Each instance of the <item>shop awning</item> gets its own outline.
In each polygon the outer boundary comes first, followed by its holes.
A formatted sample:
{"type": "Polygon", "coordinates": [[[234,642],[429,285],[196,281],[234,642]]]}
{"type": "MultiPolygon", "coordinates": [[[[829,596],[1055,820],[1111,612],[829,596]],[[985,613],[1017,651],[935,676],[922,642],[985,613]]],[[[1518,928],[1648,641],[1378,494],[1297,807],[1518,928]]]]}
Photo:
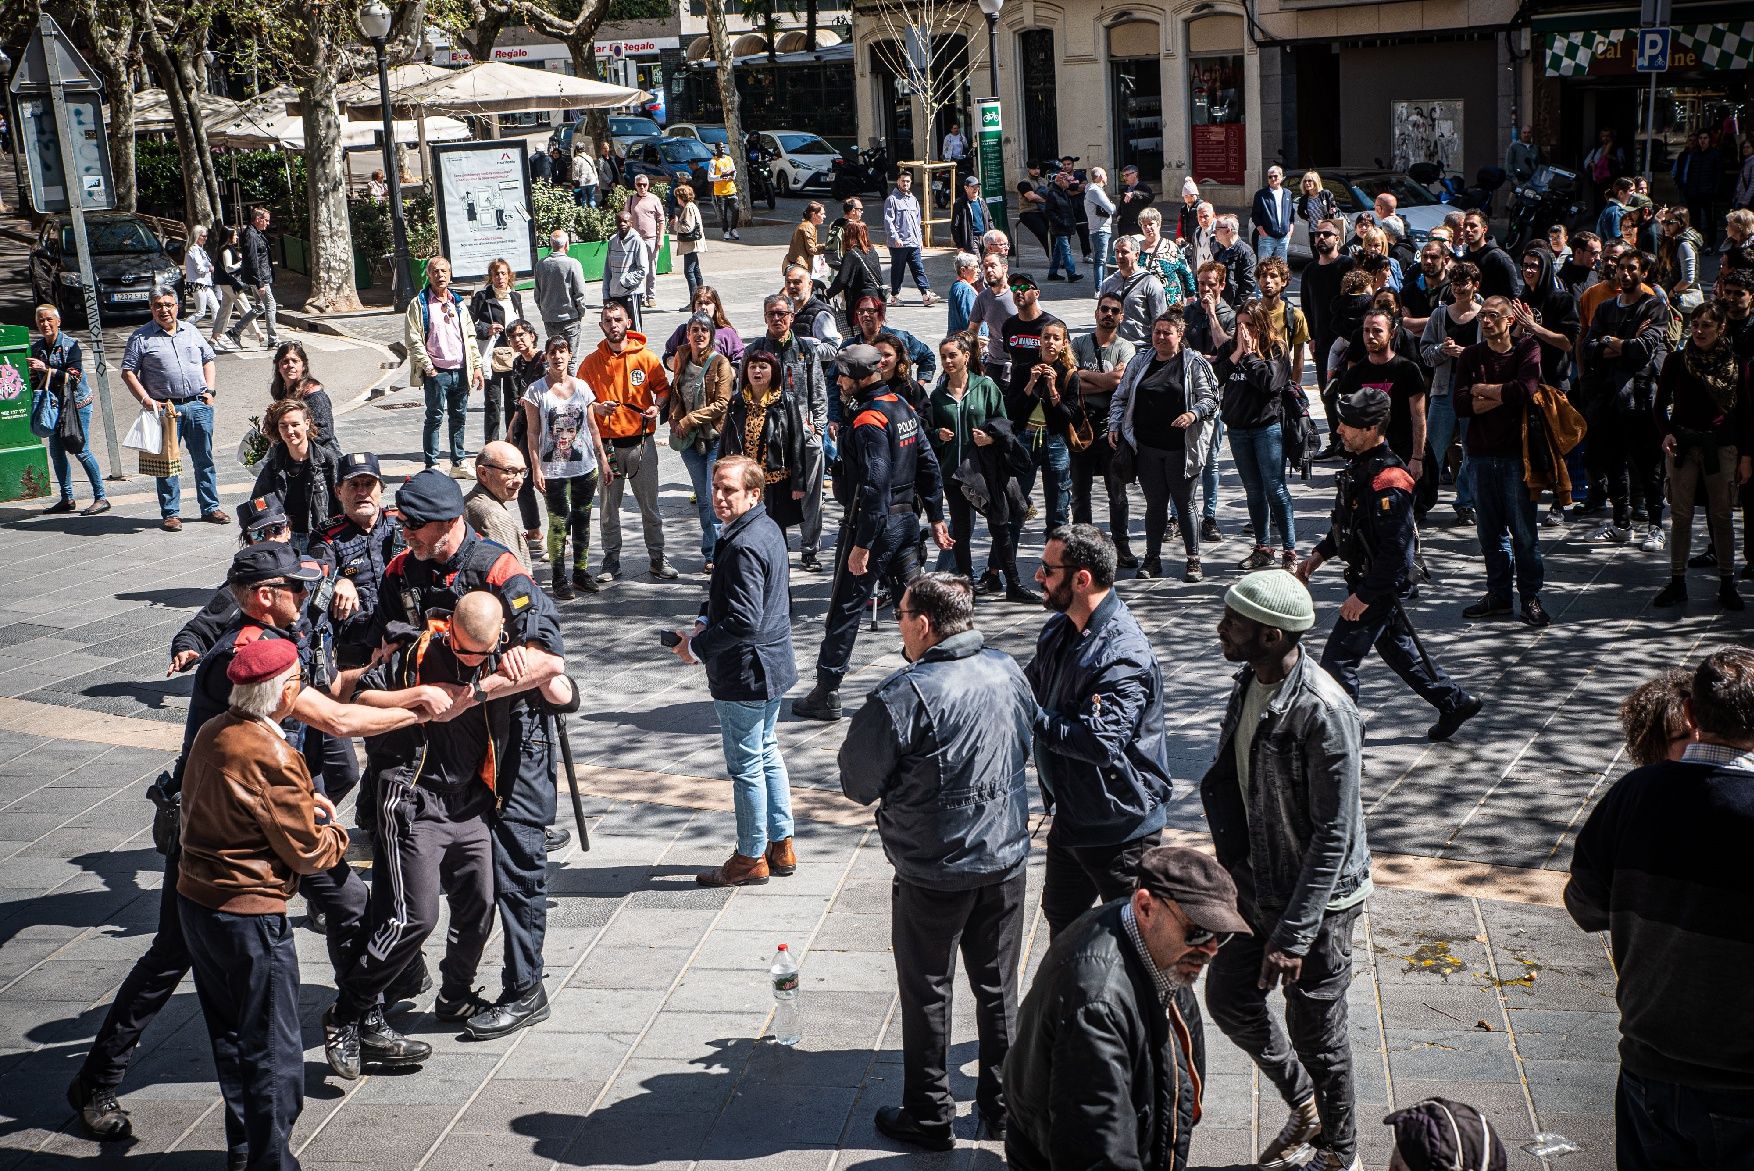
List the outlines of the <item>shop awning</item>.
{"type": "MultiPolygon", "coordinates": [[[[1545,75],[1554,77],[1617,76],[1635,73],[1636,28],[1631,26],[1597,31],[1579,29],[1540,32],[1545,75]]],[[[1670,71],[1754,69],[1754,20],[1733,20],[1717,22],[1673,24],[1670,71]]],[[[1637,14],[1633,11],[1630,24],[1636,25],[1637,14]]]]}

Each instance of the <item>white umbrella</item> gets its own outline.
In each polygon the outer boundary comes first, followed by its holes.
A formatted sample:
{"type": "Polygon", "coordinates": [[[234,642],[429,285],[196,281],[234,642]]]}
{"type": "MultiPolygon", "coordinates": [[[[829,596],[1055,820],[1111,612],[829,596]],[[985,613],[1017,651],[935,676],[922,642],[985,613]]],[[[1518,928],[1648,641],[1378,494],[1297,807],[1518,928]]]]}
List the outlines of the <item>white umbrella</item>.
{"type": "MultiPolygon", "coordinates": [[[[496,61],[487,61],[445,73],[391,95],[397,113],[449,114],[459,116],[485,116],[536,110],[568,110],[586,108],[615,108],[647,100],[650,96],[646,91],[550,71],[496,61]]],[[[352,117],[381,117],[376,90],[362,100],[350,102],[347,106],[352,117]]]]}
{"type": "MultiPolygon", "coordinates": [[[[174,125],[168,95],[161,88],[149,88],[134,94],[135,134],[174,131],[174,125]]],[[[240,109],[239,104],[229,99],[202,91],[195,95],[209,130],[215,123],[232,117],[240,109]]]]}
{"type": "MultiPolygon", "coordinates": [[[[303,117],[283,113],[227,127],[217,135],[209,134],[215,145],[250,148],[277,148],[301,152],[305,146],[303,117]]],[[[381,123],[344,121],[340,124],[342,143],[345,149],[375,147],[381,123]]],[[[425,119],[427,140],[445,142],[464,140],[470,137],[468,126],[457,120],[442,115],[425,119]]],[[[397,140],[404,145],[420,141],[420,123],[411,119],[398,119],[392,124],[397,140]]]]}

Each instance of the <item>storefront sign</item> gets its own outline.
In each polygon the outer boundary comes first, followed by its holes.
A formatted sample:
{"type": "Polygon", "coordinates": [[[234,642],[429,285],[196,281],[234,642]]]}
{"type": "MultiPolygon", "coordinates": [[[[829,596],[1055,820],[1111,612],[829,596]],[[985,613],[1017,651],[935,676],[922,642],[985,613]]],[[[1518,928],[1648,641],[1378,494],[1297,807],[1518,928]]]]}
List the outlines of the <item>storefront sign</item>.
{"type": "Polygon", "coordinates": [[[535,230],[530,208],[525,144],[522,140],[436,145],[432,150],[438,200],[436,210],[441,252],[452,261],[454,280],[461,282],[486,278],[489,261],[504,257],[518,276],[531,274],[535,261],[535,230]]]}
{"type": "Polygon", "coordinates": [[[1233,186],[1243,185],[1246,177],[1246,145],[1243,126],[1240,122],[1191,126],[1192,173],[1197,182],[1233,186]]]}
{"type": "MultiPolygon", "coordinates": [[[[1545,32],[1542,36],[1544,74],[1554,77],[1583,77],[1630,76],[1636,73],[1638,50],[1638,29],[1626,28],[1602,32],[1582,30],[1545,32]]],[[[1754,68],[1754,20],[1707,24],[1674,25],[1666,66],[1669,71],[1746,69],[1754,68]]]]}
{"type": "Polygon", "coordinates": [[[598,41],[594,42],[594,54],[599,57],[617,57],[644,55],[654,55],[665,49],[680,49],[680,39],[676,37],[662,37],[631,40],[598,41]]]}
{"type": "Polygon", "coordinates": [[[1003,157],[1003,136],[1000,99],[994,97],[977,99],[978,129],[977,154],[982,194],[994,226],[1008,234],[1006,191],[1003,157]]]}

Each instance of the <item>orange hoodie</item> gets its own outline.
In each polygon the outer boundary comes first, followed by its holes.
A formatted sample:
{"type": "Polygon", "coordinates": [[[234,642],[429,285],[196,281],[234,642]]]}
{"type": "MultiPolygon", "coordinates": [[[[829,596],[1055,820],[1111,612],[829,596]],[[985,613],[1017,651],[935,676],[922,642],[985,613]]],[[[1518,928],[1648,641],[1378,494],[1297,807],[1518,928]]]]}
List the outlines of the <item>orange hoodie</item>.
{"type": "Polygon", "coordinates": [[[588,383],[598,402],[626,404],[627,409],[619,409],[599,419],[599,428],[604,440],[631,439],[655,431],[655,425],[642,416],[642,412],[666,399],[669,389],[668,378],[659,356],[647,348],[645,334],[629,329],[620,354],[611,351],[605,338],[579,365],[576,375],[588,383]]]}

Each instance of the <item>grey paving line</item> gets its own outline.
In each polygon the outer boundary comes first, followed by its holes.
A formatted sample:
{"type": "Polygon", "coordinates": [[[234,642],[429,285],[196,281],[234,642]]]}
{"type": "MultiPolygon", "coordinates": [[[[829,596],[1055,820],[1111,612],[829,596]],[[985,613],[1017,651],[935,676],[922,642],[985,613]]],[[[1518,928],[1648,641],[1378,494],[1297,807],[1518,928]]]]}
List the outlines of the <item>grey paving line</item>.
{"type": "Polygon", "coordinates": [[[1374,912],[1367,902],[1363,918],[1365,926],[1366,945],[1371,957],[1370,971],[1373,999],[1376,1008],[1375,1019],[1379,1041],[1378,1049],[1382,1064],[1387,1104],[1392,1111],[1395,1107],[1394,1082],[1387,1041],[1386,1011],[1379,968],[1381,952],[1376,943],[1374,932],[1374,912]]]}
{"type": "MultiPolygon", "coordinates": [[[[1538,1132],[1542,1126],[1533,1098],[1503,984],[1500,979],[1498,966],[1489,928],[1482,913],[1479,899],[1470,897],[1469,902],[1483,945],[1489,977],[1492,983],[1513,1061],[1518,1073],[1518,1080],[1532,1130],[1538,1132]]],[[[1539,1160],[1544,1168],[1550,1166],[1549,1160],[1543,1158],[1539,1160]]]]}

